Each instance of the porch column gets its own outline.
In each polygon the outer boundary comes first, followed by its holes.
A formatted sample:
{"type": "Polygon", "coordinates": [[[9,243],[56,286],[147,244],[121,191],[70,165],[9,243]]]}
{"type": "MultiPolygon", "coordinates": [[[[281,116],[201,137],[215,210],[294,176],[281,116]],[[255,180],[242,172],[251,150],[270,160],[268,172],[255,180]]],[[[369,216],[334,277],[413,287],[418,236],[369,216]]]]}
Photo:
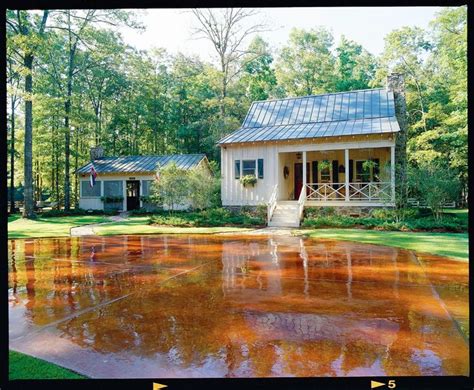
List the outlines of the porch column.
{"type": "Polygon", "coordinates": [[[349,202],[349,149],[345,149],[345,201],[348,202],[349,202]]]}
{"type": "Polygon", "coordinates": [[[394,204],[395,200],[395,146],[391,146],[390,148],[391,150],[391,187],[392,201],[394,204]]]}
{"type": "Polygon", "coordinates": [[[304,191],[306,197],[307,192],[306,187],[307,183],[306,178],[307,180],[307,152],[305,151],[303,151],[303,165],[302,170],[303,180],[302,191],[304,191]]]}

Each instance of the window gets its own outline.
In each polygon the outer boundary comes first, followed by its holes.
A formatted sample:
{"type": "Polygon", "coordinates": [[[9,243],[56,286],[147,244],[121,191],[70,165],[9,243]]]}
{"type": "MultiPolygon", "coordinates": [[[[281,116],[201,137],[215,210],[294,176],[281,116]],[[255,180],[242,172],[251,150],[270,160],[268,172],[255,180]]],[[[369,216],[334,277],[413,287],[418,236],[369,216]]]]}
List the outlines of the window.
{"type": "Polygon", "coordinates": [[[240,160],[236,160],[235,163],[235,179],[240,179],[240,160]]]}
{"type": "Polygon", "coordinates": [[[141,195],[145,196],[149,196],[150,194],[150,189],[151,185],[153,182],[153,180],[142,180],[142,191],[141,195]]]}
{"type": "Polygon", "coordinates": [[[255,175],[256,161],[254,160],[243,160],[243,167],[242,174],[243,176],[248,175],[255,175]]]}
{"type": "Polygon", "coordinates": [[[85,181],[81,181],[81,196],[84,197],[100,197],[101,195],[101,181],[96,181],[94,186],[90,188],[90,184],[89,180],[85,181]]]}
{"type": "Polygon", "coordinates": [[[263,179],[264,177],[264,160],[262,159],[258,159],[258,177],[259,179],[263,179]]]}
{"type": "Polygon", "coordinates": [[[104,181],[104,196],[111,196],[115,197],[119,196],[123,196],[123,182],[121,181],[115,180],[113,181],[104,181]]]}
{"type": "Polygon", "coordinates": [[[330,167],[323,167],[321,170],[321,183],[330,183],[331,181],[331,174],[330,167]]]}
{"type": "Polygon", "coordinates": [[[369,182],[370,180],[370,167],[366,166],[364,167],[365,160],[359,160],[357,161],[356,162],[356,182],[369,182]]]}

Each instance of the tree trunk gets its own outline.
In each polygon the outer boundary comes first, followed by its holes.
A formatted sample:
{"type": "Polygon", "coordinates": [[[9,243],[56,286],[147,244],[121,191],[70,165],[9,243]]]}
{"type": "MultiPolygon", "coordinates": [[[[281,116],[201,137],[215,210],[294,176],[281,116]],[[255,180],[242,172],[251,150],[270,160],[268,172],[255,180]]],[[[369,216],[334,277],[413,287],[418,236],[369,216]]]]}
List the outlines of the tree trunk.
{"type": "Polygon", "coordinates": [[[75,46],[70,50],[69,61],[68,77],[67,86],[67,96],[65,104],[65,167],[64,190],[64,207],[65,211],[70,211],[70,143],[70,121],[71,107],[72,85],[73,72],[74,68],[74,64],[75,46]]]}
{"type": "Polygon", "coordinates": [[[15,146],[15,101],[12,97],[11,100],[11,143],[10,148],[11,146],[10,157],[10,212],[12,215],[15,211],[15,201],[14,172],[14,168],[15,146]]]}
{"type": "Polygon", "coordinates": [[[25,78],[25,123],[24,156],[24,204],[23,217],[31,219],[36,217],[34,211],[33,188],[32,156],[32,149],[33,133],[32,124],[33,120],[32,105],[32,79],[33,55],[27,54],[24,58],[24,65],[27,71],[25,78]]]}

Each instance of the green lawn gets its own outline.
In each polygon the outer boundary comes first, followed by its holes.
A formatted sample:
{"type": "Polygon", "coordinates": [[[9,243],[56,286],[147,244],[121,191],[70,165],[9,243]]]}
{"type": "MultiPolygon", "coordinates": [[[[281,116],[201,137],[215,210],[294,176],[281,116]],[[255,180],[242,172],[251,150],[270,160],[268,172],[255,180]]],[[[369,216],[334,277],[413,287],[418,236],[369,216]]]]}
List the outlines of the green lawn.
{"type": "Polygon", "coordinates": [[[320,238],[351,241],[383,245],[403,248],[420,252],[435,254],[450,257],[464,261],[468,261],[468,233],[434,233],[381,231],[357,229],[314,229],[312,230],[298,230],[294,232],[298,234],[303,234],[313,238],[320,238]]]}
{"type": "Polygon", "coordinates": [[[163,226],[149,225],[148,223],[150,216],[142,216],[140,217],[131,217],[126,220],[104,224],[95,228],[94,230],[97,234],[102,236],[123,234],[206,234],[226,232],[238,232],[251,230],[253,229],[234,227],[181,227],[163,226]]]}
{"type": "Polygon", "coordinates": [[[73,227],[83,225],[103,222],[107,220],[105,216],[97,215],[75,216],[43,218],[38,218],[35,220],[24,219],[17,215],[8,216],[8,238],[30,238],[53,237],[64,237],[70,235],[70,228],[73,227]]]}
{"type": "Polygon", "coordinates": [[[69,370],[48,362],[20,353],[13,351],[9,351],[9,380],[24,379],[85,379],[86,377],[69,370]]]}

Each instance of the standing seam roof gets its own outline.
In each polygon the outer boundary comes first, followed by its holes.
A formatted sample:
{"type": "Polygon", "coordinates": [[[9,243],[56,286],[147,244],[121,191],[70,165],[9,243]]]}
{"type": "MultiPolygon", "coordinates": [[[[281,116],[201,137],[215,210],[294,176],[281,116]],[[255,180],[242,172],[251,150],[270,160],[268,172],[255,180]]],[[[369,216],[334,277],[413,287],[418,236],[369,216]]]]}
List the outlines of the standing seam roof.
{"type": "Polygon", "coordinates": [[[395,114],[393,92],[382,88],[363,90],[264,101],[253,102],[243,122],[241,128],[221,139],[218,144],[242,142],[252,142],[272,140],[282,140],[336,136],[396,132],[400,130],[395,114]]]}

